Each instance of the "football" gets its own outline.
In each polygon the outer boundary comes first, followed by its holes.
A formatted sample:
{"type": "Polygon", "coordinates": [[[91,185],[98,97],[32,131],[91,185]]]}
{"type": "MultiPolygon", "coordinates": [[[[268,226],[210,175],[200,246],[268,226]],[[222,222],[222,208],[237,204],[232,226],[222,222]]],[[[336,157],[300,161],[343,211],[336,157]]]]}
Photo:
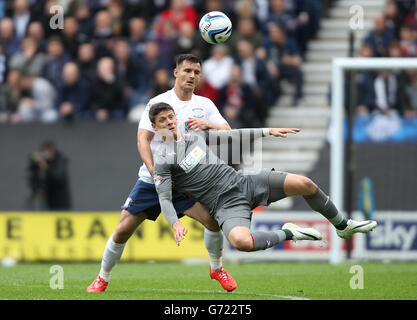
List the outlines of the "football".
{"type": "Polygon", "coordinates": [[[223,43],[229,38],[232,32],[232,24],[229,18],[223,13],[219,11],[213,11],[204,15],[201,19],[199,23],[199,30],[202,37],[205,41],[211,44],[223,43]]]}

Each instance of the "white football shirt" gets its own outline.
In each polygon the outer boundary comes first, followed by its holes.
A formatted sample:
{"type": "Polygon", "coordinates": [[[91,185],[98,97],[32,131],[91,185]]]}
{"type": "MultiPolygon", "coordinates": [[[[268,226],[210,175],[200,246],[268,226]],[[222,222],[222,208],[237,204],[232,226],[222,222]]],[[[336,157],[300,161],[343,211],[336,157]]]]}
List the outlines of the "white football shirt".
{"type": "MultiPolygon", "coordinates": [[[[163,102],[167,103],[174,109],[177,119],[179,128],[184,129],[184,122],[188,121],[190,117],[203,119],[218,124],[228,123],[221,115],[214,103],[209,99],[205,97],[193,94],[191,99],[187,101],[180,100],[174,91],[174,88],[151,99],[147,105],[145,110],[142,115],[139,124],[139,128],[147,130],[156,134],[150,144],[152,152],[154,152],[161,142],[161,137],[152,127],[149,117],[149,109],[154,103],[163,102]]],[[[145,164],[140,167],[138,175],[141,180],[148,183],[154,183],[153,178],[150,174],[145,164]]]]}

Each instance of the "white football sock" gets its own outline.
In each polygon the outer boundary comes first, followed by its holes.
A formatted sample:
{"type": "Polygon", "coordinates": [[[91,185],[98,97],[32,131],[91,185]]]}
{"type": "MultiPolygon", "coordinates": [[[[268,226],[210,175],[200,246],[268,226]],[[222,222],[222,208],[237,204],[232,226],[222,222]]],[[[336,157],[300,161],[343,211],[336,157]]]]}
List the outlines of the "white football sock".
{"type": "Polygon", "coordinates": [[[210,260],[210,266],[212,271],[214,271],[221,267],[222,267],[223,244],[223,235],[222,231],[217,232],[213,232],[204,228],[204,238],[205,246],[209,254],[210,260]]]}
{"type": "Polygon", "coordinates": [[[120,259],[124,249],[126,243],[119,244],[113,241],[113,235],[111,235],[106,245],[103,256],[101,264],[101,269],[99,275],[104,281],[109,282],[112,269],[120,259]]]}

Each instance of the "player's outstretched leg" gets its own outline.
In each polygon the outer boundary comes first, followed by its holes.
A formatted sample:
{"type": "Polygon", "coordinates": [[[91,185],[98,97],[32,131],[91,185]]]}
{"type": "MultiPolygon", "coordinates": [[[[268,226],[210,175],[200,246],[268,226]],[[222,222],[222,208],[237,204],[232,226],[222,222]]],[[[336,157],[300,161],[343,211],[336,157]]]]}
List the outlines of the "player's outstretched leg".
{"type": "Polygon", "coordinates": [[[88,292],[101,292],[105,291],[110,280],[112,269],[120,259],[127,241],[139,225],[146,217],[146,213],[141,213],[133,215],[124,209],[121,214],[121,219],[114,233],[110,237],[106,244],[101,264],[101,268],[99,274],[86,290],[88,292]]]}
{"type": "Polygon", "coordinates": [[[289,222],[287,223],[286,223],[282,226],[282,230],[287,230],[291,231],[292,235],[293,235],[292,240],[322,240],[322,234],[317,230],[313,228],[303,228],[293,223],[289,222]]]}
{"type": "Polygon", "coordinates": [[[366,233],[373,230],[377,226],[377,222],[372,220],[362,221],[356,221],[351,219],[347,220],[338,210],[333,203],[328,195],[327,195],[311,180],[309,178],[293,174],[288,174],[285,179],[284,186],[284,191],[287,196],[292,196],[299,195],[303,196],[308,205],[315,211],[320,213],[335,226],[338,236],[344,238],[348,238],[355,233],[366,233]]]}
{"type": "Polygon", "coordinates": [[[237,218],[232,218],[225,221],[223,228],[224,232],[228,234],[227,237],[232,246],[241,251],[247,251],[245,252],[264,250],[272,247],[286,240],[321,240],[322,236],[320,232],[313,228],[303,228],[291,223],[286,223],[281,230],[271,231],[251,231],[247,226],[238,225],[233,221],[237,218]]]}

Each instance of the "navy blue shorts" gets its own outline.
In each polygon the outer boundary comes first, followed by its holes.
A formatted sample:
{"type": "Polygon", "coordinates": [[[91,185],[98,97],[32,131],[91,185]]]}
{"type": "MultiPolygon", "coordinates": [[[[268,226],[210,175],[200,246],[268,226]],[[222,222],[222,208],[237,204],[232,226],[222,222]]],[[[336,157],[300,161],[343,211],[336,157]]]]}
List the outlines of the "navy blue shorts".
{"type": "MultiPolygon", "coordinates": [[[[122,209],[126,210],[132,214],[137,214],[141,212],[145,212],[147,216],[147,219],[154,221],[157,219],[161,212],[158,195],[154,184],[147,183],[139,179],[138,179],[125,203],[121,208],[122,209]]],[[[195,201],[173,190],[172,193],[172,202],[179,218],[183,216],[183,212],[194,205],[195,201]]]]}

